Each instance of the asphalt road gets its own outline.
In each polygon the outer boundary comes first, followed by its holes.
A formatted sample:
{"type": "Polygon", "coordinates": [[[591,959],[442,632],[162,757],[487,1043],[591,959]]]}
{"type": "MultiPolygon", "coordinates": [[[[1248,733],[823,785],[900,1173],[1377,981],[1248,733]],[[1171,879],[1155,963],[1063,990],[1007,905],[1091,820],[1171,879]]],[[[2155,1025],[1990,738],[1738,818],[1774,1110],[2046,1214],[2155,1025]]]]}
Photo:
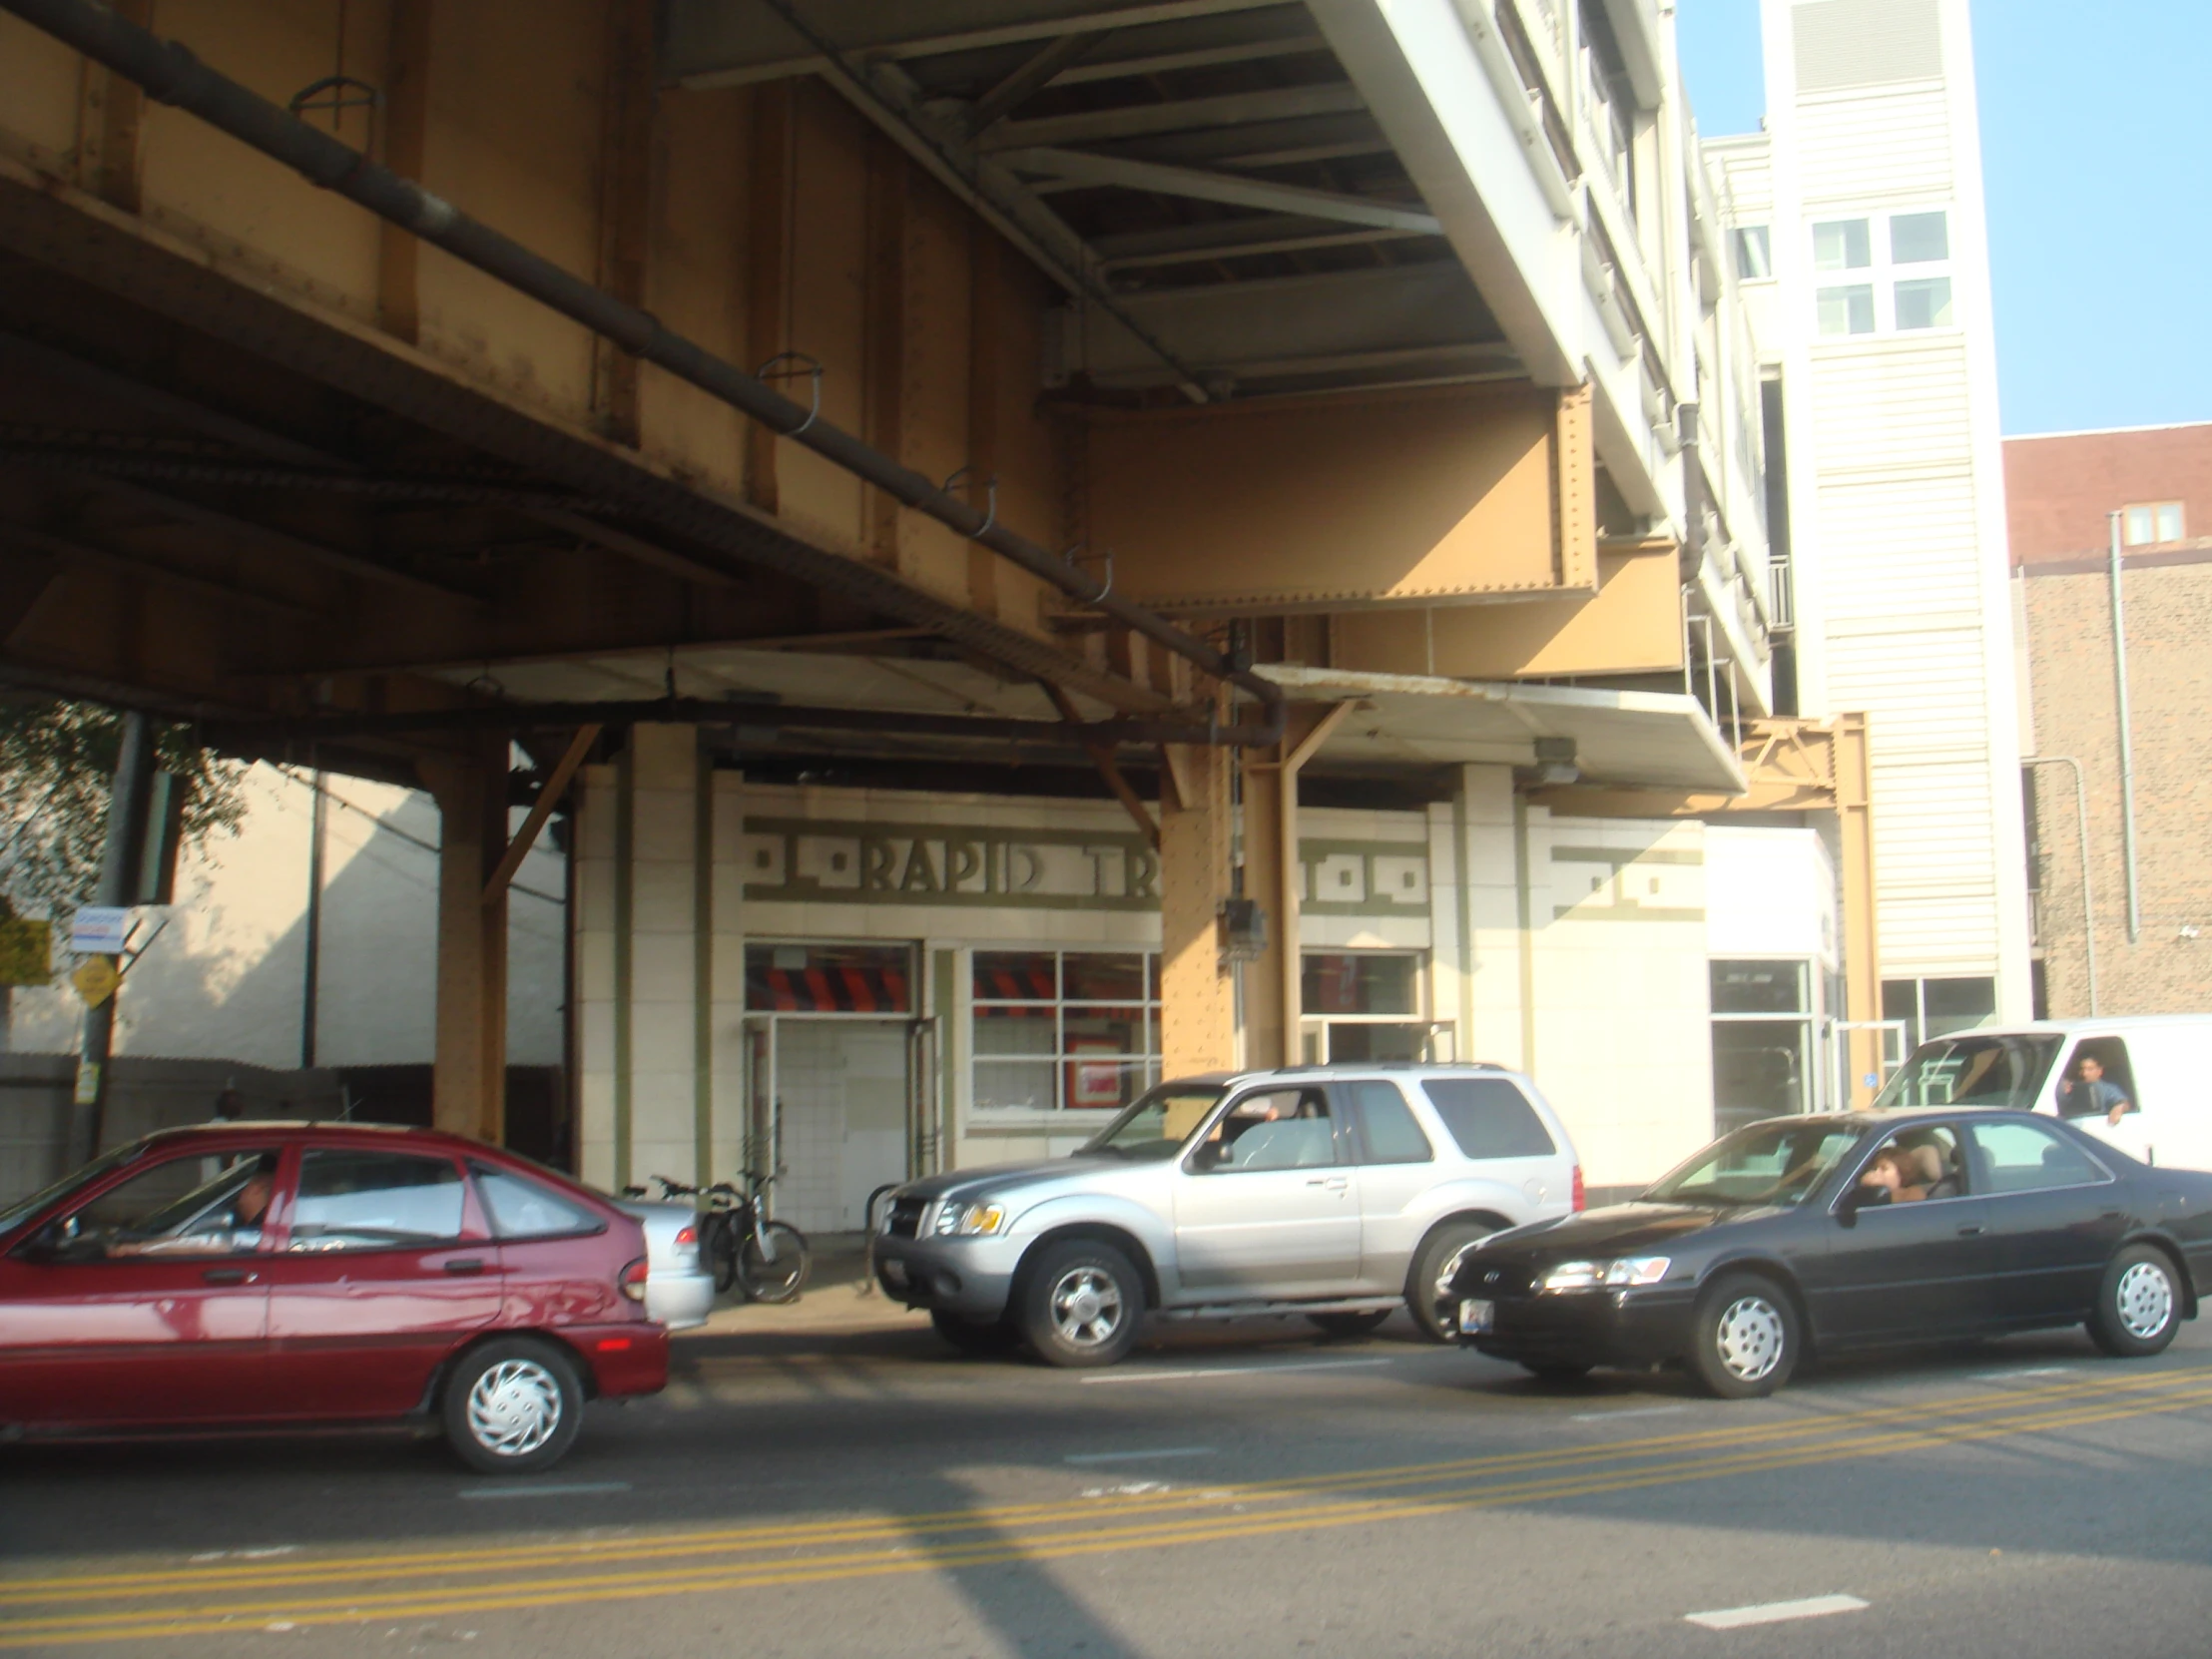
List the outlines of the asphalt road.
{"type": "Polygon", "coordinates": [[[2212,1329],[2194,1326],[2158,1361],[2112,1363],[2074,1332],[1832,1368],[1763,1402],[1710,1402],[1672,1376],[1603,1376],[1575,1389],[1542,1389],[1506,1366],[1420,1344],[1394,1326],[1359,1343],[1322,1342],[1282,1324],[1178,1333],[1106,1374],[952,1357],[921,1331],[689,1338],[669,1394],[625,1407],[597,1406],[572,1456],[537,1482],[487,1481],[461,1473],[438,1446],[389,1435],[0,1450],[0,1654],[570,1655],[1686,1655],[2185,1656],[2212,1651],[2212,1329]]]}

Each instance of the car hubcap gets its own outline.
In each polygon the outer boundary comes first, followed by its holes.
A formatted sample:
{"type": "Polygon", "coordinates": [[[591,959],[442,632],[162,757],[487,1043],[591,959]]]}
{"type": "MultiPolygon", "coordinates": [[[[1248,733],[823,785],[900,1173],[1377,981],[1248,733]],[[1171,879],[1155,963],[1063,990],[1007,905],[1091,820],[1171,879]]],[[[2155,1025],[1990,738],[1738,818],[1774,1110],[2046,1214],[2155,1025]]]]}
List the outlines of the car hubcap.
{"type": "Polygon", "coordinates": [[[1051,1309],[1055,1326],[1062,1339],[1074,1347],[1093,1348],[1106,1344],[1122,1326],[1123,1300],[1119,1289],[1110,1276],[1094,1268],[1077,1268],[1062,1276],[1051,1294],[1051,1309]]]}
{"type": "Polygon", "coordinates": [[[2118,1315],[2123,1326],[2131,1336],[2140,1341],[2152,1339],[2163,1330],[2171,1317],[2173,1302],[2172,1286],[2166,1272],[2154,1263],[2140,1262],[2128,1267],[2119,1281],[2116,1298],[2118,1315]]]}
{"type": "Polygon", "coordinates": [[[1748,1296],[1737,1300],[1723,1312],[1717,1326],[1716,1345],[1720,1362],[1732,1377],[1744,1382],[1757,1382],[1772,1374],[1781,1360],[1785,1344],[1785,1326],[1779,1310],[1764,1297],[1748,1296]]]}
{"type": "Polygon", "coordinates": [[[523,1456],[547,1444],[559,1427],[563,1408],[559,1382],[545,1366],[530,1360],[509,1360],[486,1370],[469,1392],[467,1416],[470,1432],[479,1445],[501,1456],[523,1456]]]}

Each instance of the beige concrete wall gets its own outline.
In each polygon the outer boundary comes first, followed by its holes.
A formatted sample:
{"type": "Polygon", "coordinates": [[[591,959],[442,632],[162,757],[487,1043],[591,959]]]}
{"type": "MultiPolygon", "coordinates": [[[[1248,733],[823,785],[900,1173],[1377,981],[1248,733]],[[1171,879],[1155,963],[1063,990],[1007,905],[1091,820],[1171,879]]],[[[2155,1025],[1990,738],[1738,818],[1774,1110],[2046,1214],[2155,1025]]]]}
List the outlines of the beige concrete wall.
{"type": "MultiPolygon", "coordinates": [[[[236,835],[217,834],[183,858],[167,926],[131,972],[118,1005],[116,1052],[122,1055],[207,1058],[288,1069],[300,1063],[312,797],[302,772],[256,765],[244,780],[245,817],[236,835]]],[[[352,779],[329,778],[325,833],[316,1058],[324,1066],[427,1063],[433,1052],[437,810],[424,794],[352,779]]],[[[559,1065],[562,1061],[564,858],[542,838],[519,870],[509,902],[509,1062],[518,1065],[559,1065]]],[[[74,990],[61,984],[14,993],[9,1046],[22,1053],[75,1051],[82,1007],[74,990]]],[[[162,912],[148,910],[148,929],[162,912]]]]}

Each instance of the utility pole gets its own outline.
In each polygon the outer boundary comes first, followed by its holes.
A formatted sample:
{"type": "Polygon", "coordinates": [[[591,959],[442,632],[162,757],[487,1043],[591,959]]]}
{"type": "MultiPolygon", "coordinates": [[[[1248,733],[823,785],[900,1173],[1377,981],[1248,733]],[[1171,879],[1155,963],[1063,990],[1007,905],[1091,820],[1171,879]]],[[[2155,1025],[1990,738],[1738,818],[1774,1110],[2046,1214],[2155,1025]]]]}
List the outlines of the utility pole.
{"type": "Polygon", "coordinates": [[[326,832],[326,799],[323,774],[319,767],[312,772],[307,905],[304,920],[304,961],[300,1045],[300,1067],[311,1071],[317,1064],[317,1043],[321,918],[326,832]]]}
{"type": "MultiPolygon", "coordinates": [[[[100,906],[123,907],[131,903],[140,873],[155,767],[152,728],[144,715],[136,711],[125,712],[95,901],[100,906]]],[[[93,1158],[99,1151],[109,1090],[109,1063],[118,990],[86,1009],[79,1069],[72,1104],[69,1164],[73,1168],[93,1158]]]]}

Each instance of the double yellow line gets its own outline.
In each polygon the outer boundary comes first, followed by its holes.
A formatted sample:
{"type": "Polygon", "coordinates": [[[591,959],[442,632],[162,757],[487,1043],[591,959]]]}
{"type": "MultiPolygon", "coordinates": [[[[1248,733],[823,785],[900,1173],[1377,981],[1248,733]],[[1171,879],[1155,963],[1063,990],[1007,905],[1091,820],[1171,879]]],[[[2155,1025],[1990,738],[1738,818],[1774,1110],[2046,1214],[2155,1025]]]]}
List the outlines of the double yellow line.
{"type": "Polygon", "coordinates": [[[1123,1499],[1083,1499],[806,1522],[791,1521],[475,1548],[362,1553],[189,1568],[0,1579],[0,1607],[25,1610],[0,1620],[0,1649],[215,1634],[282,1624],[305,1627],[742,1590],[1228,1540],[1596,1495],[2054,1430],[2212,1404],[2212,1373],[2188,1371],[2117,1373],[1924,1403],[1752,1423],[1620,1441],[1162,1492],[1123,1499]]]}

